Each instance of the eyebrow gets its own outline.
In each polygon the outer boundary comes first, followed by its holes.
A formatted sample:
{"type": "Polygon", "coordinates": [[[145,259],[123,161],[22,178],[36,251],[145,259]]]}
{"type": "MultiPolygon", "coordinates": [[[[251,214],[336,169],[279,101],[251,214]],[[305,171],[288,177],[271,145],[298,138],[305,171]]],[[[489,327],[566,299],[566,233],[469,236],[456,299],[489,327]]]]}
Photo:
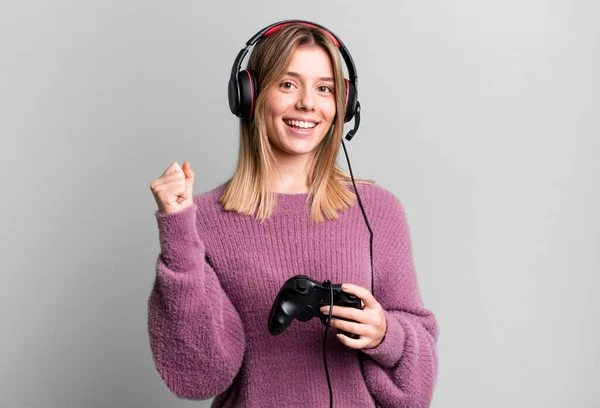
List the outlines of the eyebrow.
{"type": "MultiPolygon", "coordinates": [[[[294,77],[301,77],[301,75],[299,73],[291,71],[287,72],[286,71],[286,75],[294,77]]],[[[334,82],[334,78],[332,77],[320,77],[319,80],[322,81],[334,82]]]]}

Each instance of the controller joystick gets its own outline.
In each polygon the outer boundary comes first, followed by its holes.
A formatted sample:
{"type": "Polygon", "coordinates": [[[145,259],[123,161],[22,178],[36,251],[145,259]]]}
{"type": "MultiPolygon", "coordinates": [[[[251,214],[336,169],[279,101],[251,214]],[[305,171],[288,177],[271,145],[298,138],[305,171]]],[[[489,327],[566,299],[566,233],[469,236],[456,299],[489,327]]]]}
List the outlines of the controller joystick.
{"type": "MultiPolygon", "coordinates": [[[[285,331],[294,319],[305,323],[318,315],[323,325],[327,325],[328,314],[320,312],[321,306],[328,306],[332,303],[336,306],[350,307],[361,309],[361,299],[353,295],[342,291],[341,284],[331,284],[331,290],[326,283],[321,283],[303,275],[297,275],[284,282],[273,304],[269,314],[268,327],[271,335],[278,335],[285,331]],[[333,290],[333,302],[329,301],[333,290]]],[[[358,339],[359,335],[338,329],[339,332],[353,339],[358,339]]],[[[336,317],[341,320],[352,321],[352,320],[336,317]]]]}

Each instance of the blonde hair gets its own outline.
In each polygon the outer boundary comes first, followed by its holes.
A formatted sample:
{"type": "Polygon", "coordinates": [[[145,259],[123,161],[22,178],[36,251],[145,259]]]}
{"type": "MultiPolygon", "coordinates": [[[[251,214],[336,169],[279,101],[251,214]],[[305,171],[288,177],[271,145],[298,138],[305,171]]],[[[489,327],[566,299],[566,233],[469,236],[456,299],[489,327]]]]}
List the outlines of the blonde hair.
{"type": "MultiPolygon", "coordinates": [[[[330,57],[334,71],[336,115],[327,134],[316,148],[309,164],[308,178],[310,187],[308,198],[312,197],[311,220],[317,223],[338,218],[338,212],[352,205],[356,199],[356,194],[346,187],[352,183],[351,176],[338,167],[336,160],[342,139],[345,111],[345,80],[337,47],[323,30],[297,23],[291,23],[259,41],[251,54],[246,69],[253,71],[256,76],[260,89],[255,105],[255,112],[249,120],[240,119],[240,140],[238,161],[235,172],[227,184],[220,200],[225,210],[256,216],[257,220],[263,222],[271,216],[276,204],[276,195],[273,189],[273,171],[279,171],[268,139],[264,117],[266,92],[272,86],[277,85],[285,73],[295,51],[300,47],[321,47],[330,57]]],[[[373,184],[374,181],[355,177],[355,182],[373,184]]]]}

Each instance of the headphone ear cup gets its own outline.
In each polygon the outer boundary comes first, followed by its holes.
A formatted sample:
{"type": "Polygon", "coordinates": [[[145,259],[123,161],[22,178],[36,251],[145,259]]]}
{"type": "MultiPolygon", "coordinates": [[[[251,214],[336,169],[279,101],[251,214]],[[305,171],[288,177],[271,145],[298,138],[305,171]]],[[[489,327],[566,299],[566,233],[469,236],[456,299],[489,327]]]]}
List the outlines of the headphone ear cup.
{"type": "Polygon", "coordinates": [[[239,103],[239,107],[237,116],[244,119],[250,119],[253,113],[257,94],[258,94],[258,84],[254,73],[249,70],[243,70],[238,73],[239,103]]]}
{"type": "Polygon", "coordinates": [[[228,85],[228,100],[230,109],[233,114],[237,116],[239,112],[239,106],[240,104],[239,99],[238,84],[234,78],[230,78],[228,85]]]}
{"type": "Polygon", "coordinates": [[[356,111],[358,98],[357,96],[357,92],[355,88],[354,84],[347,79],[345,79],[346,87],[346,111],[345,115],[344,122],[349,122],[354,116],[356,111]]]}

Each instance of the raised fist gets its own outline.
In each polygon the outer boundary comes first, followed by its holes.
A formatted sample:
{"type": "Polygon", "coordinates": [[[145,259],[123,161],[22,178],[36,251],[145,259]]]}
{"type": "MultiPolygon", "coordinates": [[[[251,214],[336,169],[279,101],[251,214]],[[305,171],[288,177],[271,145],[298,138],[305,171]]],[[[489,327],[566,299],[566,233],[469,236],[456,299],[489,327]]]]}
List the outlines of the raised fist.
{"type": "Polygon", "coordinates": [[[159,210],[165,213],[176,213],[185,209],[193,205],[193,190],[194,174],[188,161],[183,162],[183,168],[176,162],[170,165],[159,178],[155,180],[150,184],[150,188],[156,200],[159,210]]]}

